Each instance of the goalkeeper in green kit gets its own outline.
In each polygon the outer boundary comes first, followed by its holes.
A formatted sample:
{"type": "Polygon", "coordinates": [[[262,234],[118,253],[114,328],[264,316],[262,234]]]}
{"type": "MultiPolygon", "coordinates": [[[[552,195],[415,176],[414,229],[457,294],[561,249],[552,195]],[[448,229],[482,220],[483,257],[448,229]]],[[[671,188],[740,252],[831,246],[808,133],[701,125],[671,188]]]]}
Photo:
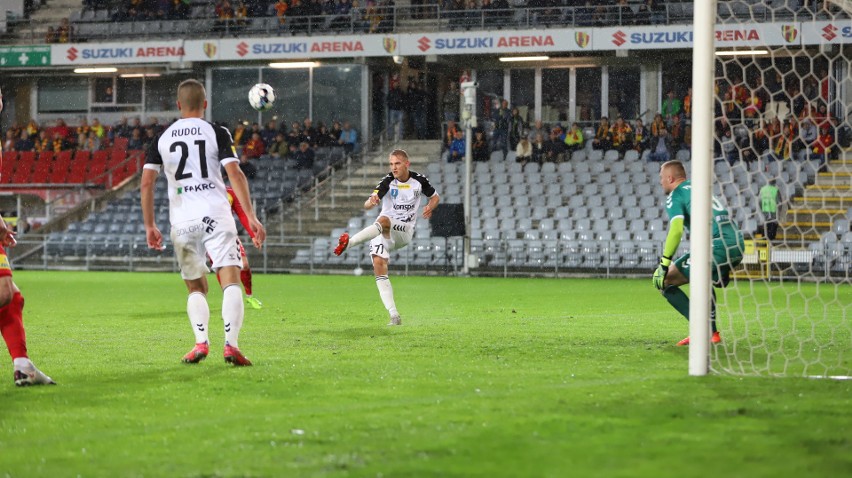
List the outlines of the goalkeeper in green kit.
{"type": "MultiPolygon", "coordinates": [[[[653,275],[653,284],[676,310],[689,320],[689,298],[679,287],[689,283],[690,271],[690,257],[689,252],[673,261],[673,257],[680,243],[685,229],[689,229],[691,216],[691,184],[687,177],[683,164],[678,161],[668,161],[660,166],[660,184],[667,195],[666,208],[669,219],[669,228],[660,263],[653,275]]],[[[729,283],[731,270],[741,263],[744,247],[742,234],[732,220],[727,210],[715,196],[712,200],[712,279],[714,287],[724,287],[729,283]]],[[[721,339],[716,327],[716,299],[715,290],[711,290],[712,298],[710,315],[712,332],[711,343],[719,343],[721,339]]],[[[689,337],[678,342],[678,346],[689,345],[689,337]]]]}

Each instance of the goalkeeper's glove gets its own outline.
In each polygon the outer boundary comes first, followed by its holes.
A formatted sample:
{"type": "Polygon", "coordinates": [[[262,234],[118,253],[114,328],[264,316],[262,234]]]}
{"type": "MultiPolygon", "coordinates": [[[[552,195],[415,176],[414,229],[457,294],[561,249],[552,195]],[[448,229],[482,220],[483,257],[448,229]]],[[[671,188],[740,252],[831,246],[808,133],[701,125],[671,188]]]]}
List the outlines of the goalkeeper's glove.
{"type": "Polygon", "coordinates": [[[663,256],[660,261],[660,263],[655,271],[653,275],[652,281],[656,289],[661,290],[665,287],[665,279],[667,275],[669,266],[671,263],[671,258],[669,257],[663,256]]]}

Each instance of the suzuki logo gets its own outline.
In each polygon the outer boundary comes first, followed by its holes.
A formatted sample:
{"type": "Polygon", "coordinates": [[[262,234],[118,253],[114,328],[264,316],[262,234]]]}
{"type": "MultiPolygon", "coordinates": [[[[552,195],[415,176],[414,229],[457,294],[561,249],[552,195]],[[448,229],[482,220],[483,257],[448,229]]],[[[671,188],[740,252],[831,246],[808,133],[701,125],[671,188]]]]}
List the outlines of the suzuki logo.
{"type": "Polygon", "coordinates": [[[236,50],[239,56],[241,57],[245,56],[248,52],[248,44],[244,42],[241,42],[237,45],[236,50]]]}
{"type": "Polygon", "coordinates": [[[419,46],[417,48],[424,52],[431,48],[431,44],[430,39],[424,36],[420,38],[417,42],[419,46]]]}
{"type": "Polygon", "coordinates": [[[833,24],[830,24],[825,27],[821,30],[824,32],[822,36],[827,40],[831,41],[832,40],[837,37],[836,33],[837,29],[833,24]]]}
{"type": "Polygon", "coordinates": [[[71,47],[67,52],[67,59],[70,61],[75,61],[78,56],[78,51],[75,47],[71,47]]]}
{"type": "Polygon", "coordinates": [[[617,46],[622,46],[625,42],[626,44],[626,36],[627,36],[624,32],[619,30],[613,34],[613,38],[612,42],[617,46]]]}

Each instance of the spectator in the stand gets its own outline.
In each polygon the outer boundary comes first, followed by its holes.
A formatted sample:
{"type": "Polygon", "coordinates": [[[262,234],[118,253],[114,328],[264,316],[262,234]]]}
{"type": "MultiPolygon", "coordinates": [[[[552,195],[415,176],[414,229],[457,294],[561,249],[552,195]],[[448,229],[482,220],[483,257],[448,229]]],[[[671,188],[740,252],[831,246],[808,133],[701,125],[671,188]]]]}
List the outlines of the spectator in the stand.
{"type": "Polygon", "coordinates": [[[270,156],[277,158],[282,158],[287,156],[289,152],[289,146],[287,142],[283,133],[278,132],[275,138],[269,147],[267,151],[270,156]]]}
{"type": "Polygon", "coordinates": [[[267,147],[271,145],[275,140],[275,138],[278,133],[275,120],[270,120],[266,125],[260,134],[262,139],[267,147]]]}
{"type": "Polygon", "coordinates": [[[2,148],[4,152],[9,152],[16,151],[16,144],[18,141],[19,137],[15,135],[15,132],[10,129],[6,131],[6,137],[3,143],[3,148],[2,148]]]}
{"type": "Polygon", "coordinates": [[[236,148],[240,149],[248,139],[249,136],[247,131],[246,126],[243,122],[238,122],[233,130],[233,143],[236,148]]]}
{"type": "Polygon", "coordinates": [[[461,130],[456,130],[454,138],[450,146],[449,151],[448,158],[448,162],[454,162],[463,161],[465,157],[466,151],[465,152],[466,147],[465,140],[464,136],[461,130]]]}
{"type": "Polygon", "coordinates": [[[97,135],[94,131],[89,131],[87,136],[80,145],[78,143],[78,149],[93,152],[98,151],[101,147],[101,142],[97,135]]]}
{"type": "Polygon", "coordinates": [[[442,146],[442,150],[448,150],[452,142],[455,137],[455,133],[460,129],[454,120],[449,120],[447,123],[442,146]]]}
{"type": "Polygon", "coordinates": [[[259,133],[252,133],[251,138],[246,143],[243,149],[242,157],[251,160],[260,158],[265,153],[265,145],[259,133]]]}
{"type": "Polygon", "coordinates": [[[669,90],[665,99],[663,100],[661,108],[661,113],[666,123],[667,127],[671,127],[674,117],[680,115],[682,110],[682,105],[680,99],[676,98],[674,90],[669,90]]]}
{"type": "Polygon", "coordinates": [[[759,191],[760,205],[763,222],[763,236],[770,241],[775,240],[778,226],[778,206],[782,201],[780,191],[776,185],[776,180],[773,178],[763,185],[759,191]]]}
{"type": "Polygon", "coordinates": [[[58,134],[64,139],[71,137],[71,130],[62,118],[56,120],[56,124],[53,129],[53,132],[58,134]]]}
{"type": "Polygon", "coordinates": [[[316,141],[316,147],[324,147],[326,148],[334,146],[338,146],[337,140],[336,140],[323,122],[318,122],[318,131],[316,141]]]}
{"type": "Polygon", "coordinates": [[[49,44],[56,43],[58,42],[58,38],[53,26],[48,26],[47,29],[45,36],[45,43],[49,44]]]}
{"type": "Polygon", "coordinates": [[[387,96],[388,120],[388,132],[393,134],[394,139],[403,139],[403,112],[405,105],[404,95],[399,84],[398,74],[391,78],[391,84],[387,96]]]}
{"type": "Polygon", "coordinates": [[[190,17],[191,9],[190,0],[172,0],[172,5],[170,14],[170,18],[175,19],[187,19],[190,17]]]}
{"type": "Polygon", "coordinates": [[[458,121],[461,104],[461,98],[458,83],[452,80],[449,84],[448,90],[445,92],[442,100],[443,116],[444,121],[458,121]]]}
{"type": "Polygon", "coordinates": [[[62,19],[59,26],[56,31],[56,37],[58,43],[69,43],[72,39],[74,33],[73,28],[70,24],[68,17],[62,19]]]}
{"type": "Polygon", "coordinates": [[[15,144],[14,149],[17,151],[33,151],[35,148],[35,143],[31,138],[26,128],[21,132],[21,136],[15,144]]]}
{"type": "Polygon", "coordinates": [[[649,130],[645,127],[643,121],[640,119],[636,119],[633,131],[633,149],[637,151],[641,155],[649,147],[651,135],[649,130]]]}
{"type": "Polygon", "coordinates": [[[474,140],[472,144],[472,161],[490,161],[490,149],[484,133],[481,129],[476,129],[474,135],[474,140]]]}
{"type": "Polygon", "coordinates": [[[508,150],[509,145],[508,140],[511,116],[508,100],[503,99],[500,103],[499,107],[495,109],[492,115],[492,120],[494,124],[493,137],[493,150],[501,150],[505,155],[508,150]]]}
{"type": "Polygon", "coordinates": [[[339,144],[343,145],[344,151],[348,154],[357,153],[359,149],[358,137],[357,132],[351,125],[349,121],[345,121],[338,140],[339,144]]]}
{"type": "Polygon", "coordinates": [[[814,144],[817,140],[819,136],[819,132],[817,128],[808,117],[801,122],[799,130],[799,143],[796,149],[799,150],[799,160],[809,159],[810,154],[815,150],[814,144]]]}
{"type": "Polygon", "coordinates": [[[153,130],[155,134],[161,134],[165,129],[165,127],[159,123],[159,119],[156,117],[151,117],[150,120],[148,127],[149,128],[153,130]]]}
{"type": "Polygon", "coordinates": [[[303,137],[303,141],[308,142],[313,148],[316,143],[317,133],[317,129],[313,125],[311,118],[305,118],[303,121],[303,127],[301,133],[303,137]]]}
{"type": "Polygon", "coordinates": [[[572,153],[584,148],[584,136],[581,128],[580,128],[578,123],[573,122],[570,130],[566,132],[564,140],[565,148],[567,152],[572,153]]]}
{"type": "Polygon", "coordinates": [[[539,132],[535,137],[532,143],[532,149],[533,161],[541,164],[547,159],[546,156],[544,134],[539,132]]]}
{"type": "Polygon", "coordinates": [[[602,117],[594,138],[592,141],[593,148],[599,150],[607,150],[611,148],[612,144],[612,138],[610,125],[607,117],[602,117]]]}
{"type": "Polygon", "coordinates": [[[293,159],[295,159],[297,169],[308,170],[313,168],[315,154],[308,142],[303,142],[299,145],[299,149],[292,154],[293,159]]]}
{"type": "Polygon", "coordinates": [[[819,160],[819,172],[827,172],[827,164],[828,158],[834,144],[834,138],[828,126],[823,126],[820,130],[819,135],[813,146],[813,154],[811,157],[819,160]]]}
{"type": "Polygon", "coordinates": [[[249,16],[248,9],[244,1],[239,1],[235,9],[234,14],[235,19],[234,26],[237,28],[241,29],[247,25],[249,16]]]}
{"type": "Polygon", "coordinates": [[[632,130],[627,122],[625,122],[622,117],[617,117],[615,122],[612,126],[610,131],[612,139],[612,147],[619,152],[622,157],[626,151],[632,147],[632,130]]]}
{"type": "Polygon", "coordinates": [[[524,133],[526,126],[524,119],[520,115],[519,108],[513,107],[511,110],[511,115],[509,119],[509,147],[513,150],[517,148],[517,144],[524,135],[524,133]]]}
{"type": "Polygon", "coordinates": [[[533,160],[533,151],[532,144],[524,133],[521,138],[516,147],[516,162],[520,163],[523,165],[533,160]]]}
{"type": "Polygon", "coordinates": [[[342,132],[341,124],[339,120],[334,120],[332,126],[330,130],[330,134],[334,137],[336,141],[340,141],[339,140],[341,136],[342,132]]]}
{"type": "Polygon", "coordinates": [[[141,128],[135,128],[131,131],[131,135],[128,141],[128,150],[142,150],[144,147],[142,132],[141,128]]]}
{"type": "Polygon", "coordinates": [[[38,139],[35,142],[35,148],[36,152],[48,151],[52,151],[52,142],[46,130],[43,129],[39,131],[38,139]]]}
{"type": "Polygon", "coordinates": [[[548,162],[560,162],[565,151],[565,141],[559,138],[559,129],[555,128],[550,131],[549,139],[544,144],[543,148],[544,160],[548,162]]]}
{"type": "Polygon", "coordinates": [[[665,162],[670,160],[672,156],[671,137],[664,125],[659,132],[659,134],[651,140],[651,151],[648,157],[649,161],[665,162]]]}
{"type": "Polygon", "coordinates": [[[661,129],[665,127],[665,123],[660,113],[656,113],[650,127],[651,136],[659,136],[661,129]]]}
{"type": "Polygon", "coordinates": [[[277,0],[272,6],[274,13],[278,20],[279,29],[283,27],[286,23],[287,19],[287,12],[289,7],[288,3],[284,0],[277,0]]]}
{"type": "Polygon", "coordinates": [[[93,118],[92,122],[90,126],[90,130],[94,132],[101,141],[105,136],[105,131],[103,126],[100,122],[98,118],[93,118]]]}
{"type": "Polygon", "coordinates": [[[776,160],[781,160],[790,159],[792,156],[793,148],[793,144],[797,139],[798,131],[793,127],[791,121],[785,121],[778,134],[770,138],[771,153],[771,157],[776,160]]]}
{"type": "Polygon", "coordinates": [[[235,16],[235,12],[229,0],[218,0],[213,11],[218,19],[214,23],[214,31],[224,31],[235,16]]]}
{"type": "Polygon", "coordinates": [[[298,122],[294,122],[291,124],[291,128],[287,135],[287,140],[291,151],[295,151],[299,149],[299,145],[303,142],[307,140],[307,137],[302,134],[301,126],[298,122]]]}
{"type": "Polygon", "coordinates": [[[691,120],[692,98],[692,88],[691,86],[687,88],[687,93],[683,100],[683,112],[686,120],[689,121],[691,120]]]}
{"type": "Polygon", "coordinates": [[[24,129],[28,133],[31,138],[37,136],[40,129],[38,124],[34,119],[30,119],[28,123],[24,129]]]}
{"type": "Polygon", "coordinates": [[[543,122],[539,119],[540,120],[535,120],[533,125],[528,131],[527,135],[531,142],[534,142],[536,137],[540,134],[544,137],[549,134],[549,130],[544,126],[543,122]]]}
{"type": "Polygon", "coordinates": [[[88,137],[88,133],[92,130],[89,125],[85,118],[83,118],[80,123],[80,124],[76,129],[76,134],[78,147],[84,143],[88,137]]]}
{"type": "Polygon", "coordinates": [[[672,151],[679,151],[682,147],[685,140],[685,133],[684,126],[681,120],[679,115],[673,118],[672,124],[669,130],[672,140],[672,151]]]}
{"type": "Polygon", "coordinates": [[[64,150],[70,149],[70,145],[63,135],[59,132],[55,130],[52,145],[52,152],[58,153],[64,150]]]}
{"type": "Polygon", "coordinates": [[[143,142],[143,149],[147,151],[152,143],[154,143],[157,138],[157,134],[153,127],[148,127],[144,129],[143,142]]]}

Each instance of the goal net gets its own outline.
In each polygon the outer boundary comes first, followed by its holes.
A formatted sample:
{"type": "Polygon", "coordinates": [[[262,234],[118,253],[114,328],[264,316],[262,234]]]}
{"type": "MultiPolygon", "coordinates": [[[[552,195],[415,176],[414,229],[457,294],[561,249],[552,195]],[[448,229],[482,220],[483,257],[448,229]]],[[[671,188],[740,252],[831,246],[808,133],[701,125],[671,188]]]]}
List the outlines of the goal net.
{"type": "Polygon", "coordinates": [[[849,147],[852,110],[852,1],[801,1],[752,0],[717,2],[714,113],[713,192],[729,207],[745,237],[745,255],[728,288],[716,290],[718,298],[717,324],[724,341],[710,348],[710,370],[726,374],[849,378],[852,374],[852,230],[852,151],[849,147]]]}

